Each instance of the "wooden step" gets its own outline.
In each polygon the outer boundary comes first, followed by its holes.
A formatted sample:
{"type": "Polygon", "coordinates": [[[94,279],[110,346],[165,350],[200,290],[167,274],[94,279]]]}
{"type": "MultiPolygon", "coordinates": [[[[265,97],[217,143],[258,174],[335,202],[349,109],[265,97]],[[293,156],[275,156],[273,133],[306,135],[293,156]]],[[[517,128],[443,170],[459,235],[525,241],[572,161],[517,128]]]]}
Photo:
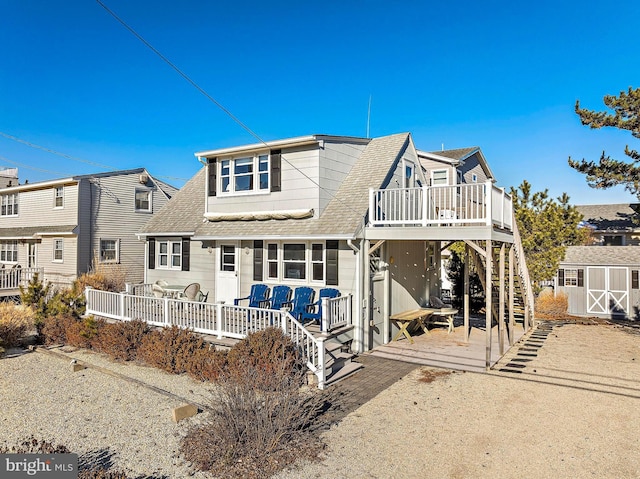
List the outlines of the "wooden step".
{"type": "Polygon", "coordinates": [[[332,371],[330,375],[328,375],[326,379],[325,384],[327,386],[334,384],[350,376],[358,371],[364,367],[361,363],[350,361],[344,364],[341,368],[336,371],[332,371]]]}

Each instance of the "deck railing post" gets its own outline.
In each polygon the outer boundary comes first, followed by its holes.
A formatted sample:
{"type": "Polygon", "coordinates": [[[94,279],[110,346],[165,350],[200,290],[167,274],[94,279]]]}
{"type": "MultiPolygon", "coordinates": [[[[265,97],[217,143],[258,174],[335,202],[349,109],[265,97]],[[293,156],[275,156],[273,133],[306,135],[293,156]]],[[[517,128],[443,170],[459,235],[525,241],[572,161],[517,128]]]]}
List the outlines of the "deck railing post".
{"type": "Polygon", "coordinates": [[[424,184],[421,189],[422,195],[422,225],[423,227],[427,226],[428,222],[428,187],[424,184]]]}
{"type": "Polygon", "coordinates": [[[163,318],[165,325],[169,326],[170,324],[169,311],[169,298],[164,296],[163,301],[163,318]]]}
{"type": "Polygon", "coordinates": [[[318,362],[316,371],[316,375],[318,379],[318,388],[322,390],[326,387],[325,383],[327,374],[326,370],[326,366],[325,341],[325,337],[321,337],[317,338],[318,356],[318,362]]]}
{"type": "Polygon", "coordinates": [[[485,184],[485,200],[486,204],[485,219],[487,226],[491,226],[492,222],[492,200],[493,186],[491,181],[487,181],[485,184]]]}
{"type": "Polygon", "coordinates": [[[222,328],[223,320],[223,304],[219,302],[217,304],[216,302],[215,324],[215,328],[217,331],[217,337],[218,339],[222,339],[223,327],[222,328]]]}
{"type": "Polygon", "coordinates": [[[329,309],[329,300],[326,298],[322,298],[322,315],[320,319],[321,321],[321,331],[325,332],[329,331],[329,327],[330,323],[329,319],[331,312],[329,309]]]}
{"type": "Polygon", "coordinates": [[[369,188],[369,225],[370,227],[377,218],[375,212],[375,207],[374,192],[373,188],[369,188]]]}
{"type": "Polygon", "coordinates": [[[119,299],[118,297],[119,307],[118,315],[121,319],[125,319],[125,300],[126,294],[122,293],[119,293],[119,299]]]}

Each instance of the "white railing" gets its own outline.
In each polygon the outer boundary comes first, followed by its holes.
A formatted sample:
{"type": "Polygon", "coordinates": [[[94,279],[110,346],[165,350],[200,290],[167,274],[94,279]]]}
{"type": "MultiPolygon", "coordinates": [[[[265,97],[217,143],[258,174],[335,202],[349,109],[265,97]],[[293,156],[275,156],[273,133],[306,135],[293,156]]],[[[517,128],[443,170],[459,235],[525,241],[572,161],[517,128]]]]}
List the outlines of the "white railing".
{"type": "Polygon", "coordinates": [[[33,278],[36,273],[42,281],[43,277],[43,268],[10,268],[8,269],[0,269],[0,290],[17,290],[21,285],[26,286],[33,278]]]}
{"type": "MultiPolygon", "coordinates": [[[[220,338],[242,339],[250,333],[273,327],[281,328],[298,347],[310,370],[314,372],[318,378],[318,388],[325,389],[326,377],[324,337],[315,338],[305,327],[286,311],[244,307],[217,303],[206,303],[148,296],[135,296],[128,293],[116,293],[87,288],[85,292],[86,302],[86,314],[90,314],[123,321],[138,319],[157,326],[176,326],[200,333],[214,335],[220,338]]],[[[336,316],[326,323],[334,326],[351,323],[351,295],[328,301],[322,306],[328,311],[334,311],[336,316]]]]}
{"type": "Polygon", "coordinates": [[[352,295],[348,293],[348,295],[335,298],[323,298],[322,310],[321,327],[322,331],[330,331],[334,329],[352,324],[352,295]]]}
{"type": "Polygon", "coordinates": [[[512,225],[512,206],[511,197],[502,189],[496,187],[490,181],[483,183],[427,186],[411,188],[369,189],[369,222],[371,226],[393,226],[480,225],[489,225],[494,224],[507,229],[512,225]]]}

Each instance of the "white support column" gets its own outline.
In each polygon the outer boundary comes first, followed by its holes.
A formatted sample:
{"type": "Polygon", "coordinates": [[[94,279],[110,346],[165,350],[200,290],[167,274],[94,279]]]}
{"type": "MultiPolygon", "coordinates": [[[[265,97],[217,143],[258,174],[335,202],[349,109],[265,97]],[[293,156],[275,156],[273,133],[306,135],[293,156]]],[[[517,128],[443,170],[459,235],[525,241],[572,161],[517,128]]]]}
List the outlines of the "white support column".
{"type": "Polygon", "coordinates": [[[485,219],[487,227],[492,225],[492,190],[493,186],[491,181],[487,181],[485,184],[485,198],[486,204],[485,219]]]}
{"type": "Polygon", "coordinates": [[[486,337],[486,351],[485,366],[488,371],[490,369],[491,361],[491,351],[492,317],[492,271],[493,267],[492,260],[492,240],[486,240],[485,273],[485,315],[486,337]]]}

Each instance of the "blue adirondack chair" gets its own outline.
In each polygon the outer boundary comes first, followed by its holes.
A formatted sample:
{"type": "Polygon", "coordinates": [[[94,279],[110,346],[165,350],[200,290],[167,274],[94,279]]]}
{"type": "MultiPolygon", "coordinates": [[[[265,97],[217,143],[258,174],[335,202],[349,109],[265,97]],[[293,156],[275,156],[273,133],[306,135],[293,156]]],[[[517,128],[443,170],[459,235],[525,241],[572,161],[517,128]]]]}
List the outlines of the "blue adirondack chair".
{"type": "Polygon", "coordinates": [[[322,302],[323,298],[331,299],[332,298],[336,298],[340,296],[340,290],[333,288],[322,288],[319,292],[319,299],[308,308],[301,316],[301,321],[303,324],[307,321],[320,321],[322,317],[322,302]]]}
{"type": "Polygon", "coordinates": [[[297,287],[294,292],[294,296],[291,302],[291,308],[289,312],[293,317],[299,320],[303,313],[307,311],[309,307],[313,304],[315,292],[312,288],[308,287],[297,287]]]}
{"type": "Polygon", "coordinates": [[[250,295],[246,297],[234,299],[234,305],[237,306],[241,300],[249,300],[249,307],[260,307],[260,303],[265,300],[268,296],[269,290],[268,286],[264,284],[253,284],[250,291],[250,295]]]}
{"type": "Polygon", "coordinates": [[[292,291],[290,287],[285,285],[277,285],[272,288],[270,297],[262,301],[260,307],[267,308],[275,310],[280,310],[286,303],[290,302],[291,294],[292,291]]]}

